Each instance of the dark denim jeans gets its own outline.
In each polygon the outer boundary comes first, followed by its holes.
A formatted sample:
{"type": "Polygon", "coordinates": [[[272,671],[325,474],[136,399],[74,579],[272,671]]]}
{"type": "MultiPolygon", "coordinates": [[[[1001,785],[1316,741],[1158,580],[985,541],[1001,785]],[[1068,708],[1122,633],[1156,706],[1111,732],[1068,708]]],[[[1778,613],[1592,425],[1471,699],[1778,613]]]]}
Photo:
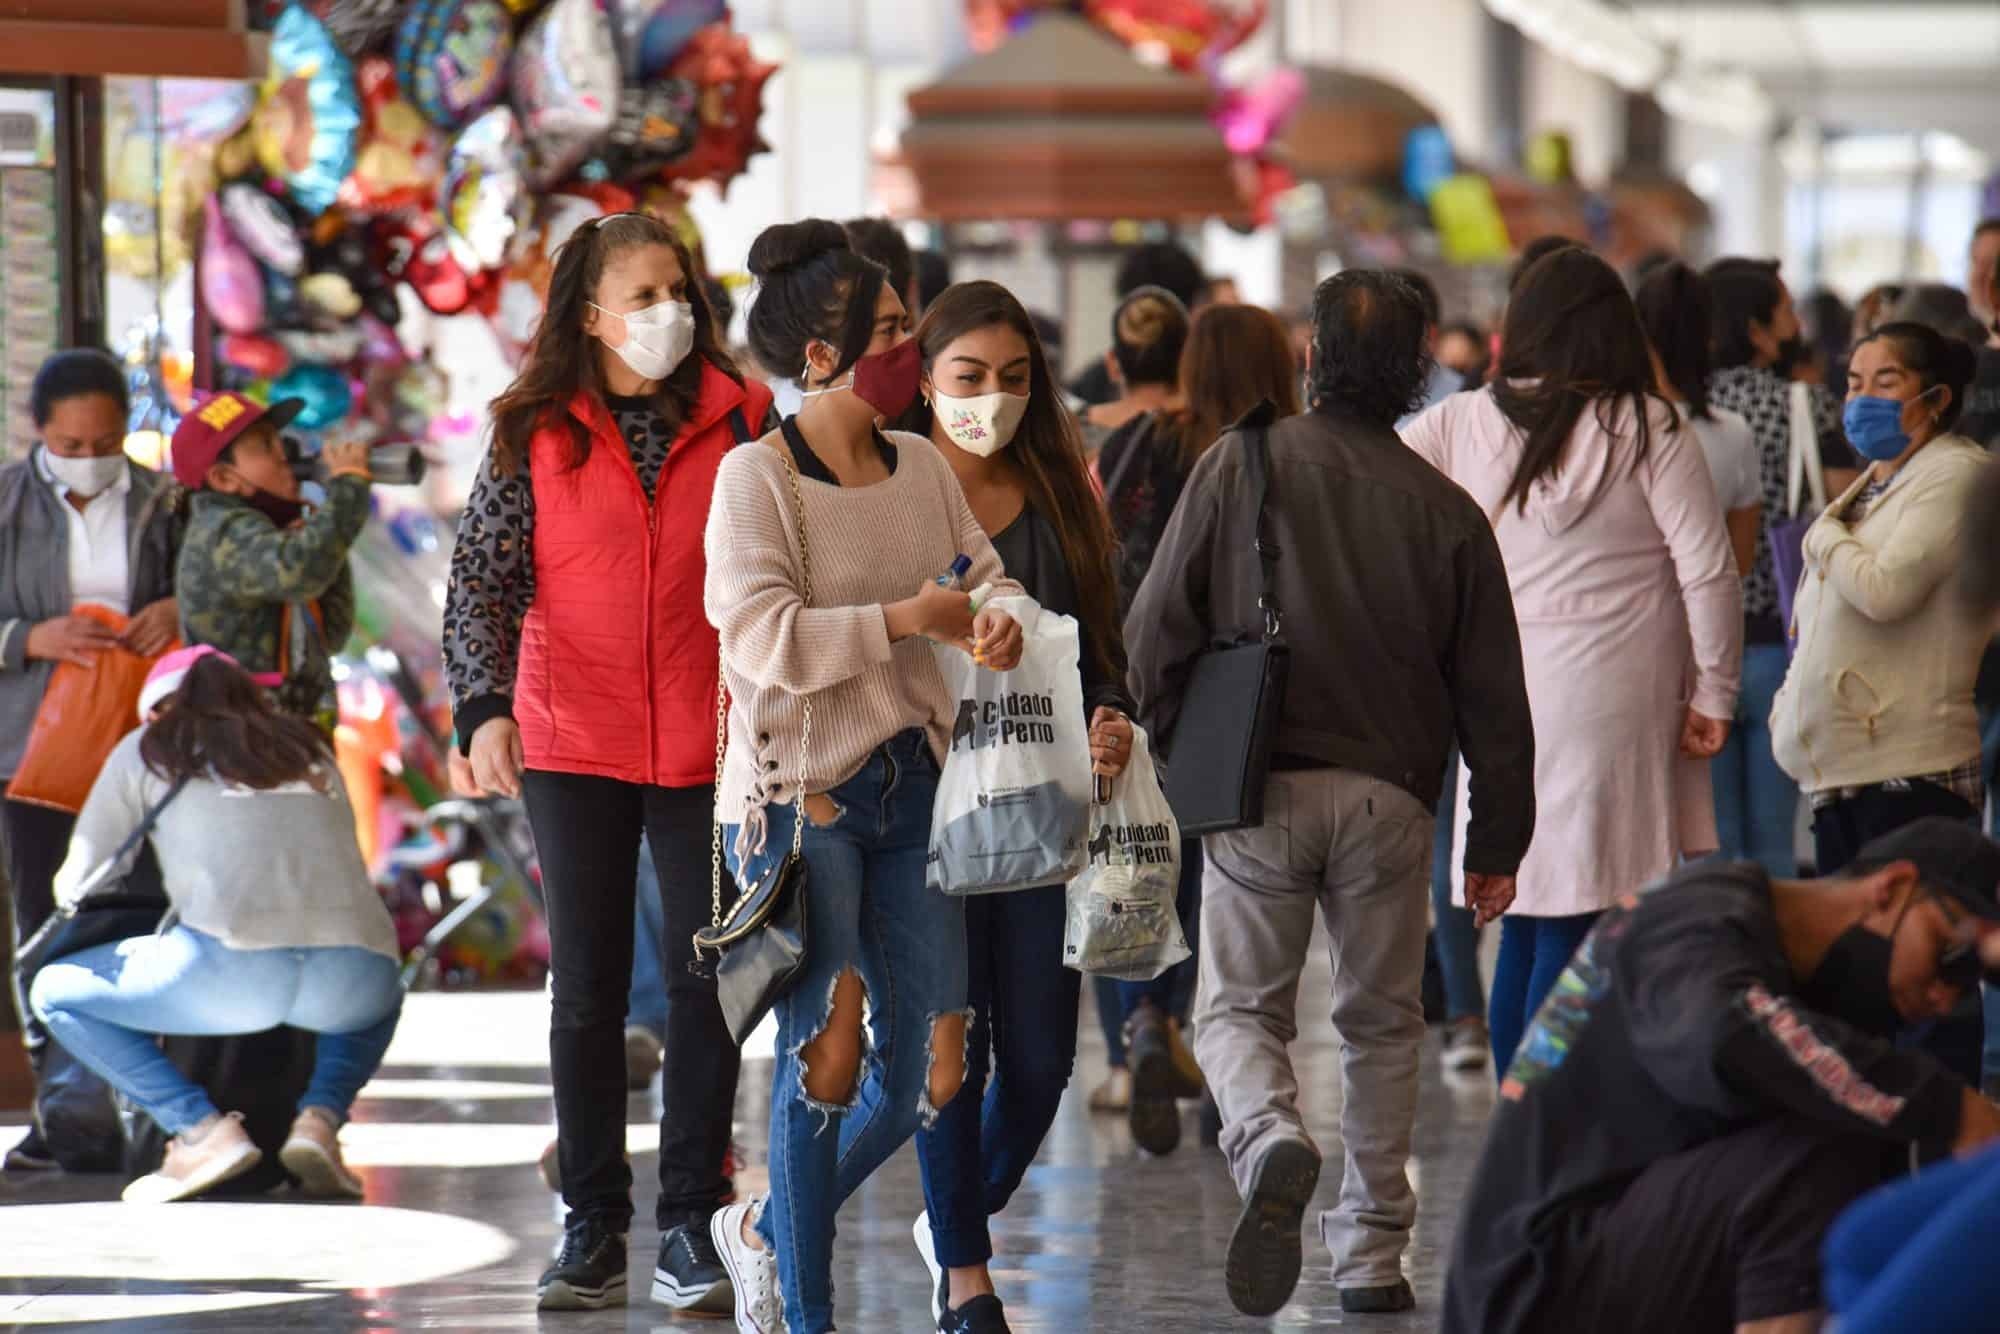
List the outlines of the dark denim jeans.
{"type": "Polygon", "coordinates": [[[1489,1036],[1495,1062],[1495,1079],[1504,1079],[1514,1053],[1527,1028],[1577,948],[1601,914],[1587,913],[1560,917],[1503,916],[1501,942],[1493,981],[1489,1019],[1489,1036]]]}
{"type": "Polygon", "coordinates": [[[966,901],[969,997],[974,1016],[968,1035],[967,1070],[961,1091],[916,1139],[937,1259],[948,1268],[982,1264],[993,1256],[987,1218],[1007,1206],[1052,1125],[1074,1065],[1081,975],[1062,963],[1065,887],[1059,884],[1020,892],[972,897],[966,901]]]}
{"type": "MultiPolygon", "coordinates": [[[[770,1117],[770,1194],[758,1226],[776,1252],[787,1326],[793,1334],[816,1334],[833,1328],[832,1254],[836,1213],[845,1199],[937,1112],[929,1103],[932,1030],[941,1017],[965,1012],[967,975],[964,902],[929,890],[925,873],[938,771],[922,730],[908,730],[879,747],[854,776],[829,791],[837,812],[830,825],[808,824],[803,839],[809,886],[806,901],[808,957],[798,979],[777,1004],[779,1035],[770,1117]],[[824,1030],[838,980],[852,970],[862,981],[872,1022],[864,1039],[863,1075],[846,1104],[816,1101],[806,1093],[802,1049],[824,1030]]],[[[742,881],[752,883],[789,850],[796,815],[792,805],[771,805],[764,847],[739,863],[734,850],[738,826],[725,826],[725,845],[742,881]]]]}
{"type": "Polygon", "coordinates": [[[1453,902],[1453,849],[1457,785],[1461,776],[1459,757],[1455,748],[1447,764],[1434,835],[1431,886],[1434,919],[1431,935],[1446,998],[1447,1018],[1454,1021],[1485,1014],[1486,1001],[1477,958],[1478,940],[1475,913],[1453,902]]]}
{"type": "Polygon", "coordinates": [[[1723,751],[1710,763],[1721,858],[1755,861],[1776,877],[1796,875],[1795,832],[1800,789],[1778,764],[1773,754],[1769,719],[1775,696],[1785,677],[1789,660],[1781,644],[1748,644],[1742,655],[1742,689],[1735,719],[1723,751]]]}

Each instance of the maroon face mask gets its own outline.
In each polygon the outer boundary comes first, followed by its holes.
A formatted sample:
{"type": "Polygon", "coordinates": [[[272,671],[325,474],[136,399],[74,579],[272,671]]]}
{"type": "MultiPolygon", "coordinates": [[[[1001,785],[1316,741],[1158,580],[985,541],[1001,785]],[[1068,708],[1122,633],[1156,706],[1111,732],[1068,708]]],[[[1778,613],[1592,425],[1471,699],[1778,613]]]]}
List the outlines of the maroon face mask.
{"type": "Polygon", "coordinates": [[[895,419],[908,409],[918,393],[922,372],[922,349],[914,338],[908,338],[885,352],[862,357],[853,364],[851,383],[805,390],[807,398],[848,389],[885,419],[895,419]]]}

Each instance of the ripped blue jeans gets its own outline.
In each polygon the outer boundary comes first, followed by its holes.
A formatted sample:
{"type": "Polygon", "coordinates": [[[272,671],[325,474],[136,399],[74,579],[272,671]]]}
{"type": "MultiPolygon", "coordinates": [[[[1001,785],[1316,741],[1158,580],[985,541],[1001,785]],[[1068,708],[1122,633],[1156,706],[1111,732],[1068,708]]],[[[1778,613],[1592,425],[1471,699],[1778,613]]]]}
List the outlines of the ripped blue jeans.
{"type": "MultiPolygon", "coordinates": [[[[776,1251],[788,1331],[805,1334],[834,1329],[831,1261],[837,1211],[845,1199],[936,1113],[929,1098],[933,1025],[942,1016],[963,1014],[968,999],[964,904],[926,888],[926,864],[938,770],[923,731],[910,729],[878,748],[853,777],[827,792],[836,809],[831,824],[807,824],[802,847],[808,870],[806,925],[808,957],[799,979],[776,1006],[779,1033],[770,1118],[770,1191],[759,1229],[776,1251]],[[837,1103],[815,1101],[806,1094],[804,1049],[825,1027],[839,979],[850,971],[859,975],[865,996],[861,1068],[849,1097],[837,1103]]],[[[724,826],[725,846],[739,883],[750,884],[790,848],[795,811],[775,800],[768,808],[765,846],[746,861],[735,856],[736,826],[724,826]]]]}

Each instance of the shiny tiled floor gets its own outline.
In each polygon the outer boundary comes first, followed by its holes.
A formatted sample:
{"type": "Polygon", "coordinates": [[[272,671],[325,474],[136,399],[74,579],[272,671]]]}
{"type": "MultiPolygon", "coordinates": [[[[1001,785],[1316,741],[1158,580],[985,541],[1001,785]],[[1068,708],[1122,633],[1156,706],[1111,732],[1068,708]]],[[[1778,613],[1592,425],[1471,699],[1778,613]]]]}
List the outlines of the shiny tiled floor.
{"type": "MultiPolygon", "coordinates": [[[[351,1161],[366,1170],[367,1207],[278,1202],[124,1207],[110,1178],[0,1179],[0,1328],[66,1327],[128,1331],[493,1331],[534,1328],[586,1334],[726,1328],[677,1317],[645,1301],[656,1235],[634,1232],[631,1306],[625,1311],[537,1318],[532,1285],[558,1234],[558,1208],[533,1169],[550,1124],[542,999],[538,995],[413,996],[396,1046],[345,1135],[351,1161]]],[[[1153,1161],[1133,1150],[1121,1120],[1090,1115],[1084,1097],[1104,1073],[1103,1044],[1087,1018],[1077,1078],[1037,1166],[996,1228],[996,1278],[1017,1331],[1215,1331],[1347,1326],[1394,1334],[1432,1328],[1448,1239],[1492,1101],[1490,1077],[1441,1074],[1431,1036],[1413,1168],[1422,1205],[1407,1269],[1419,1292],[1420,1309],[1409,1317],[1342,1317],[1317,1240],[1307,1241],[1307,1271],[1291,1306],[1266,1322],[1235,1316],[1222,1290],[1221,1259],[1238,1205],[1220,1155],[1197,1147],[1192,1109],[1182,1150],[1153,1161]]],[[[841,1329],[878,1334],[929,1329],[925,1277],[908,1232],[922,1201],[914,1159],[907,1150],[844,1211],[836,1261],[841,1329]]],[[[1310,1125],[1325,1147],[1337,1143],[1338,1071],[1323,1002],[1311,1005],[1299,1056],[1310,1125]]],[[[655,1094],[632,1099],[629,1131],[643,1220],[649,1219],[655,1094]]],[[[759,1160],[770,1062],[749,1062],[738,1108],[738,1139],[759,1160]]],[[[1326,995],[1322,954],[1305,981],[1326,995]]],[[[1320,1205],[1338,1190],[1335,1175],[1322,1181],[1320,1205]]],[[[754,1190],[763,1178],[759,1164],[739,1184],[754,1190]]],[[[20,1131],[0,1124],[0,1144],[20,1131]]]]}

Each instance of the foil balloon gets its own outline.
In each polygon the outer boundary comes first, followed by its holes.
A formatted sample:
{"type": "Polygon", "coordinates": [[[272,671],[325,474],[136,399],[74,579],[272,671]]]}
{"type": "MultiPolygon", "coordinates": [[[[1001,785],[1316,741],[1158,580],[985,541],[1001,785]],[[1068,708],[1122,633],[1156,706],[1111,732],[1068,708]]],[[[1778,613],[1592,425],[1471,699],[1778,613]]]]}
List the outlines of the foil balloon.
{"type": "Polygon", "coordinates": [[[269,51],[269,71],[253,126],[258,160],[270,175],[284,182],[293,200],[308,214],[317,215],[333,205],[340,184],[353,167],[361,116],[351,63],[321,23],[303,8],[286,7],[272,30],[269,51]]]}
{"type": "Polygon", "coordinates": [[[204,229],[200,287],[203,302],[216,320],[230,333],[252,333],[264,324],[265,306],[262,279],[255,260],[229,230],[216,197],[210,196],[204,202],[204,229]]]}
{"type": "Polygon", "coordinates": [[[405,7],[405,0],[305,0],[305,7],[319,19],[342,50],[351,57],[359,57],[375,46],[395,28],[405,7]]]}
{"type": "Polygon", "coordinates": [[[220,194],[222,212],[231,231],[254,257],[276,272],[289,276],[296,275],[303,269],[305,255],[304,244],[291,217],[282,204],[267,191],[245,181],[225,185],[220,194]]]}
{"type": "Polygon", "coordinates": [[[700,90],[697,107],[700,123],[694,152],[667,167],[662,174],[668,180],[711,180],[723,185],[745,169],[751,155],[769,148],[758,135],[763,88],[777,66],[754,60],[748,42],[723,22],[698,30],[669,69],[670,77],[690,81],[700,90]]]}
{"type": "Polygon", "coordinates": [[[1183,71],[1197,71],[1242,43],[1265,21],[1269,0],[1086,0],[1083,11],[1094,22],[1140,54],[1155,56],[1183,71]]]}
{"type": "Polygon", "coordinates": [[[396,74],[406,95],[432,123],[446,130],[461,126],[498,101],[505,91],[505,76],[513,42],[511,16],[499,0],[415,0],[399,27],[396,50],[396,74]]]}
{"type": "Polygon", "coordinates": [[[627,32],[627,50],[636,54],[636,67],[627,73],[649,79],[668,68],[695,32],[712,24],[723,22],[729,14],[724,0],[664,0],[648,13],[645,5],[626,3],[622,10],[627,32]]]}
{"type": "Polygon", "coordinates": [[[1427,125],[1412,129],[1406,136],[1402,172],[1402,183],[1407,194],[1413,199],[1427,203],[1438,186],[1455,174],[1454,156],[1449,138],[1441,126],[1427,125]]]}
{"type": "Polygon", "coordinates": [[[228,138],[247,124],[256,105],[256,90],[253,85],[233,80],[163,79],[158,82],[160,101],[160,128],[171,140],[213,143],[228,138]]]}
{"type": "Polygon", "coordinates": [[[462,313],[472,301],[472,288],[467,274],[456,258],[446,235],[440,231],[429,236],[406,263],[406,279],[425,306],[436,314],[446,316],[462,313]]]}
{"type": "Polygon", "coordinates": [[[363,314],[359,322],[363,340],[361,356],[370,367],[384,366],[399,367],[408,362],[409,356],[391,324],[371,314],[363,314]]]}
{"type": "Polygon", "coordinates": [[[632,179],[648,175],[690,156],[696,148],[701,127],[699,90],[688,80],[666,78],[626,88],[602,155],[609,173],[616,179],[632,179]]]}
{"type": "Polygon", "coordinates": [[[359,354],[363,343],[361,330],[351,327],[332,330],[282,330],[272,336],[296,362],[325,363],[321,368],[351,361],[359,354]]]}
{"type": "Polygon", "coordinates": [[[342,185],[338,199],[344,207],[366,212],[428,207],[443,163],[439,137],[415,106],[402,96],[390,61],[376,55],[358,63],[356,76],[363,112],[363,126],[353,172],[342,185]]]}
{"type": "Polygon", "coordinates": [[[278,329],[303,327],[310,323],[311,317],[296,280],[279,272],[267,270],[264,275],[265,306],[264,325],[269,328],[278,329]]]}
{"type": "Polygon", "coordinates": [[[519,232],[525,227],[533,202],[523,179],[524,145],[518,120],[510,108],[502,106],[483,113],[464,130],[450,150],[440,201],[452,254],[468,275],[498,266],[505,260],[519,232]]]}
{"type": "Polygon", "coordinates": [[[270,337],[253,334],[230,334],[221,341],[221,356],[229,365],[260,378],[268,378],[280,375],[290,366],[290,355],[281,343],[270,337]]]}
{"type": "Polygon", "coordinates": [[[347,376],[333,366],[306,363],[296,365],[273,381],[270,395],[271,401],[293,398],[302,400],[305,405],[293,422],[299,431],[309,433],[322,431],[334,425],[347,415],[352,402],[352,393],[347,376]]]}
{"type": "Polygon", "coordinates": [[[342,322],[353,319],[362,313],[363,303],[351,280],[344,274],[333,272],[311,274],[300,283],[300,294],[309,307],[318,314],[329,319],[342,322]]]}
{"type": "Polygon", "coordinates": [[[597,149],[618,116],[622,79],[611,28],[596,0],[554,0],[524,30],[512,69],[512,101],[531,153],[529,183],[539,190],[564,180],[597,149]]]}
{"type": "Polygon", "coordinates": [[[1297,69],[1279,66],[1255,84],[1243,89],[1225,89],[1217,100],[1211,115],[1231,152],[1240,155],[1259,155],[1276,139],[1283,126],[1304,97],[1306,89],[1304,77],[1297,69]]]}

